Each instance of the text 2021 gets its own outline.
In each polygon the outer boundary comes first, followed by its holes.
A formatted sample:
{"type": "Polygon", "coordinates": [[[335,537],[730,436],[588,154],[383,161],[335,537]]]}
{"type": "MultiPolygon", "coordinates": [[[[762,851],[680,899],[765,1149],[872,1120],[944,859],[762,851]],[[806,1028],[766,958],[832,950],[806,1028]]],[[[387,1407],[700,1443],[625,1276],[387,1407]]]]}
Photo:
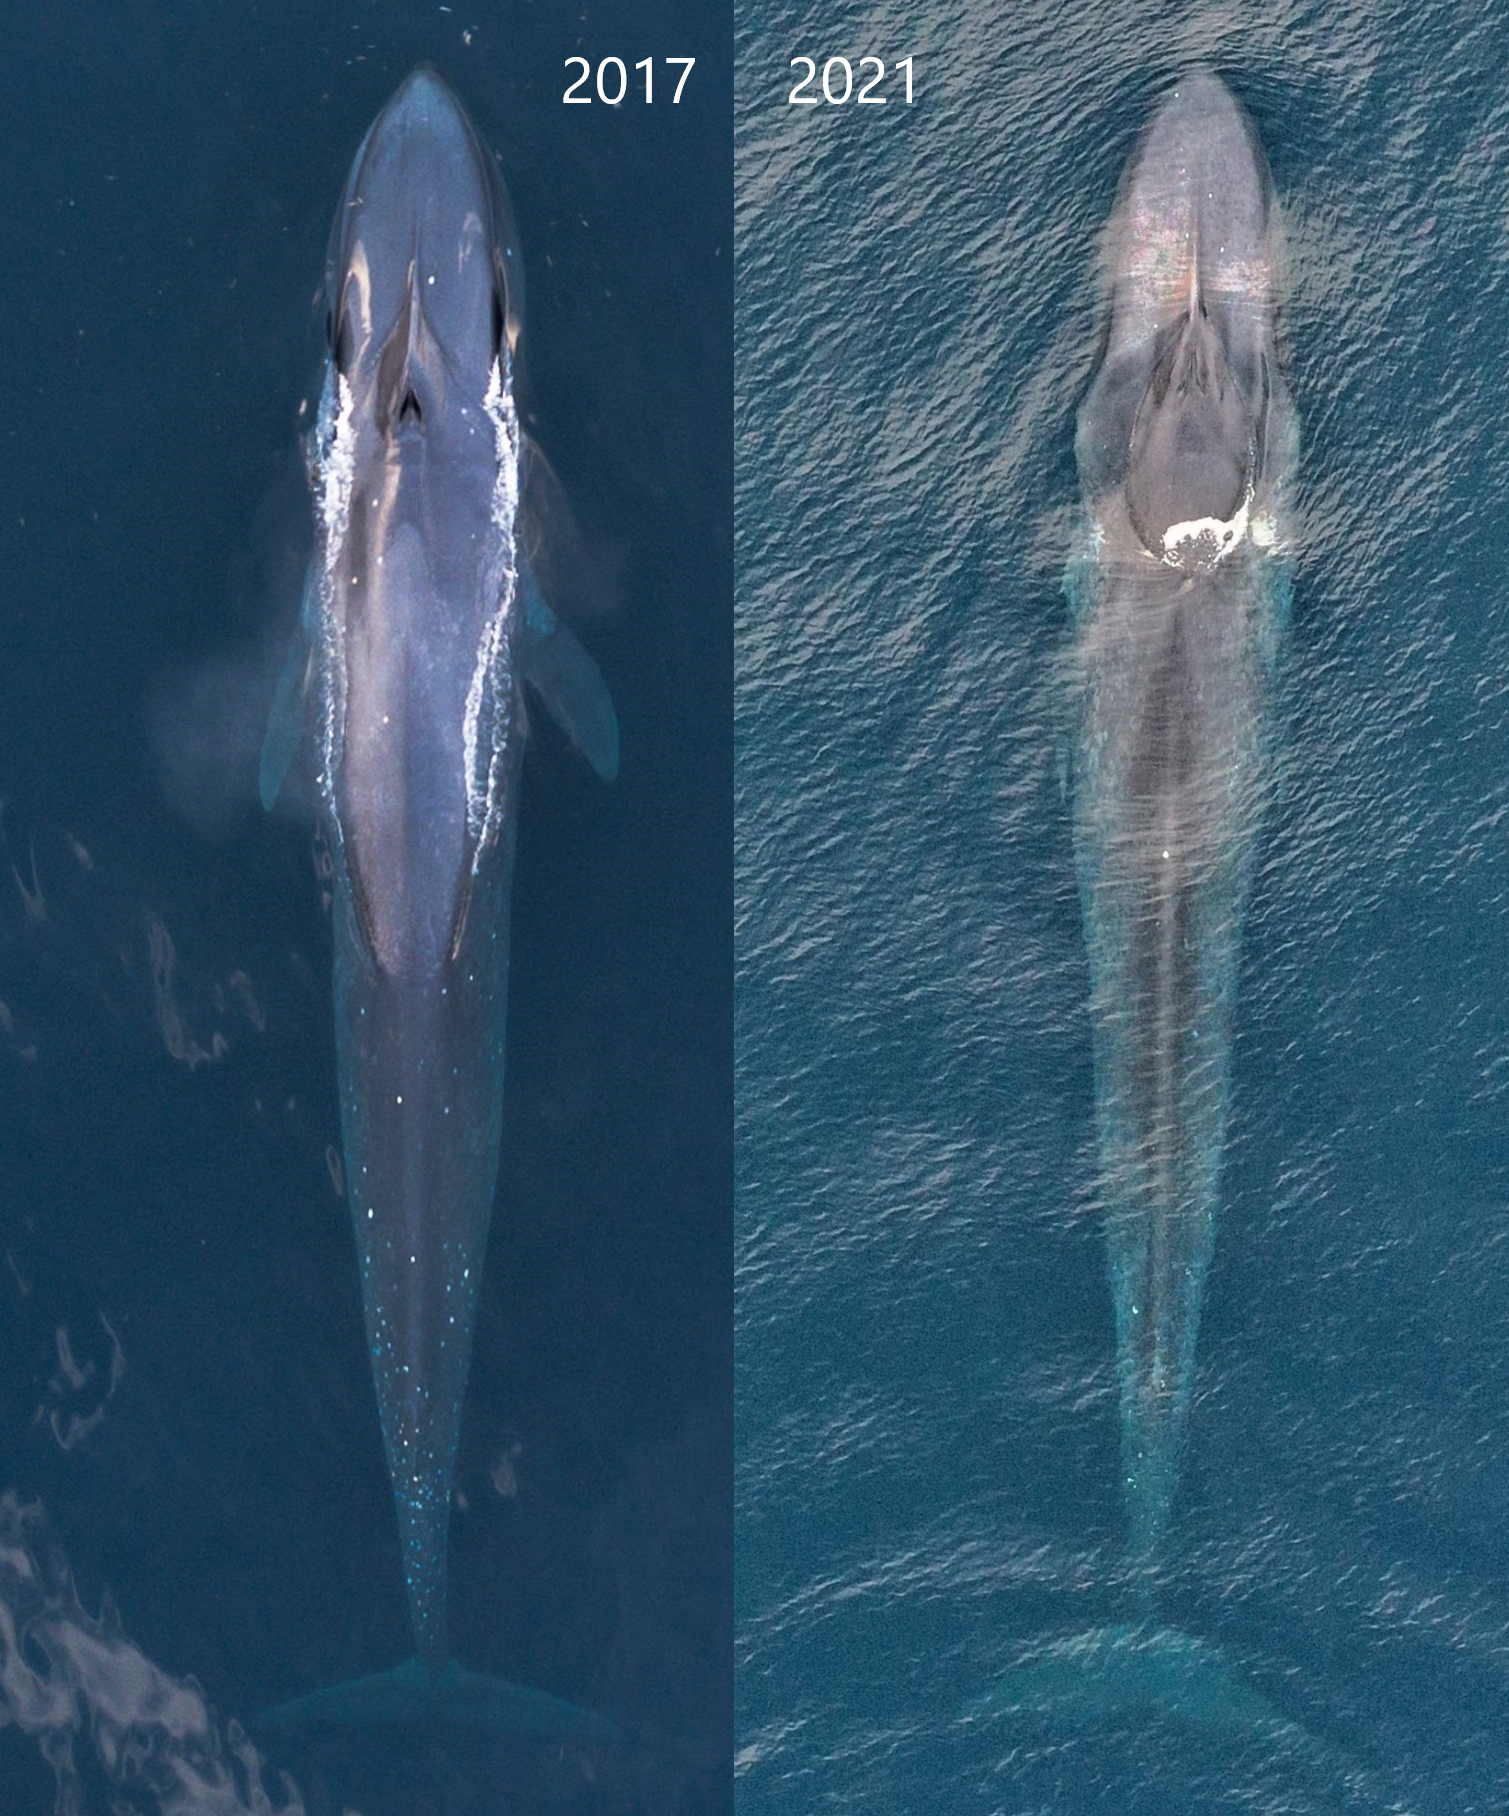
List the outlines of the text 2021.
{"type": "MultiPolygon", "coordinates": [[[[866,56],[859,59],[859,83],[856,91],[855,71],[847,58],[836,56],[827,59],[823,66],[821,78],[822,99],[831,105],[842,105],[852,98],[860,105],[884,105],[890,97],[876,92],[886,73],[885,63],[879,57],[866,56]],[[866,79],[864,71],[871,65],[875,72],[866,79]]],[[[816,61],[812,57],[801,56],[791,59],[791,68],[806,67],[806,74],[790,91],[788,105],[819,105],[818,94],[803,92],[819,80],[816,61]]],[[[911,104],[913,100],[913,58],[909,56],[897,60],[894,69],[904,73],[904,103],[911,104]]]]}

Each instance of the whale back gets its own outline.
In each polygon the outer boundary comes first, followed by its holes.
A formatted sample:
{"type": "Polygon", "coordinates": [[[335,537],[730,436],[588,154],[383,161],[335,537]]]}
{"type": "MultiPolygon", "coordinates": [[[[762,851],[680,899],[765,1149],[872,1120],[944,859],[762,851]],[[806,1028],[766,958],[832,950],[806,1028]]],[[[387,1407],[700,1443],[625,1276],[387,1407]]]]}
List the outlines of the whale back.
{"type": "Polygon", "coordinates": [[[1224,526],[1238,515],[1253,482],[1252,406],[1230,371],[1219,334],[1199,304],[1161,331],[1153,372],[1133,424],[1125,491],[1129,513],[1144,547],[1162,558],[1171,528],[1203,519],[1224,526]]]}

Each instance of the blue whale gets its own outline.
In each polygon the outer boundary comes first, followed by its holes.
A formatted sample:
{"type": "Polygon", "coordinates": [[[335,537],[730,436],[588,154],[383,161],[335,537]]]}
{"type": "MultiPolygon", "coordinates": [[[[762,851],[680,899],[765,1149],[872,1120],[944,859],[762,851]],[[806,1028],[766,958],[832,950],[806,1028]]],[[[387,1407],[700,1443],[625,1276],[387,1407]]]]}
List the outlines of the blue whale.
{"type": "Polygon", "coordinates": [[[1103,349],[1078,419],[1076,446],[1084,514],[1065,580],[1075,622],[1074,824],[1076,860],[1091,979],[1100,1200],[1105,1218],[1117,1345],[1123,1486],[1135,1619],[1028,1652],[973,1711],[1098,1715],[1111,1706],[1181,1706],[1192,1721],[1289,1728],[1230,1673],[1217,1649],[1157,1624],[1155,1591],[1186,1438],[1202,1297],[1214,1240],[1228,1105],[1232,1025],[1243,914],[1265,794],[1266,700],[1289,589],[1284,512],[1297,435],[1275,343],[1276,242],[1269,168],[1249,118],[1216,76],[1197,70],[1166,97],[1134,152],[1105,241],[1110,308],[1103,349]]]}
{"type": "Polygon", "coordinates": [[[312,743],[319,805],[332,857],[335,1032],[346,1181],[361,1270],[367,1341],[396,1508],[417,1660],[398,1671],[286,1705],[284,1718],[381,1719],[426,1703],[499,1725],[592,1732],[606,1725],[553,1698],[462,1674],[450,1659],[446,1627],[448,1534],[452,1479],[499,1160],[509,959],[509,907],[525,723],[526,684],[605,779],[618,769],[617,721],[598,670],[541,596],[522,529],[536,454],[520,427],[513,394],[524,285],[510,209],[497,169],[453,92],[431,69],[410,74],[374,122],[357,152],[334,223],[327,264],[328,356],[319,411],[307,450],[316,537],[297,632],[279,685],[262,757],[261,796],[270,808],[303,741],[312,743]]]}
{"type": "Polygon", "coordinates": [[[1264,794],[1265,696],[1289,581],[1283,551],[1284,486],[1294,457],[1294,418],[1275,352],[1271,192],[1266,160],[1248,119],[1216,76],[1197,72],[1174,89],[1145,133],[1109,234],[1111,314],[1104,354],[1080,413],[1076,449],[1088,522],[1068,584],[1076,609],[1080,719],[1075,757],[1075,849],[1092,977],[1098,1143],[1118,1346],[1124,1479],[1133,1561],[1153,1565],[1169,1520],[1186,1429],[1202,1294],[1212,1248],[1228,1099],[1232,1015],[1243,912],[1264,794]]]}

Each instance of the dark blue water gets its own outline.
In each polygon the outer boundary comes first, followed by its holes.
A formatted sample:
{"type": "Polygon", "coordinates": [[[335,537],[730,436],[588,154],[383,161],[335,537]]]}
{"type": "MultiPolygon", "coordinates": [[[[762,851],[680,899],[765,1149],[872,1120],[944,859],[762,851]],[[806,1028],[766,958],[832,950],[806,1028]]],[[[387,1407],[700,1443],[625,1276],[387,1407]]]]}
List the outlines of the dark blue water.
{"type": "Polygon", "coordinates": [[[738,36],[737,1248],[738,1782],[745,1816],[876,1810],[1029,1813],[1502,1809],[1509,1800],[1509,1341],[1505,777],[1509,772],[1505,364],[1509,349],[1509,114],[1494,79],[1503,8],[1140,5],[991,7],[950,0],[915,13],[767,6],[738,36]],[[1075,1725],[1031,1714],[983,1721],[970,1707],[1034,1643],[1126,1618],[1113,1325],[1096,1195],[1088,978],[1061,766],[1070,613],[1060,586],[1079,506],[1072,434],[1100,332],[1096,247],[1139,127],[1181,66],[1212,61],[1254,114],[1288,218],[1287,337],[1300,434],[1293,608],[1272,708],[1275,760],[1242,954],[1227,1161],[1184,1468],[1159,1594],[1161,1618],[1219,1648],[1289,1725],[1241,1735],[1134,1708],[1075,1725]],[[795,54],[917,58],[914,106],[788,108],[795,54]]]}
{"type": "Polygon", "coordinates": [[[0,1541],[0,1811],[243,1810],[362,1811],[719,1811],[730,1801],[730,1296],[731,256],[728,23],[683,0],[653,6],[126,6],[10,19],[4,65],[3,509],[0,525],[0,1541]],[[487,1738],[333,1737],[240,1754],[235,1723],[290,1695],[401,1660],[412,1649],[338,1167],[326,919],[312,831],[248,805],[274,635],[293,615],[306,530],[296,435],[323,353],[316,297],[331,214],[360,134],[419,59],[439,66],[502,154],[528,268],[527,406],[579,520],[597,581],[571,613],[612,687],[624,734],[621,781],[604,790],[547,724],[528,756],[516,883],[504,1162],[455,1489],[452,1631],[460,1658],[614,1714],[630,1741],[594,1757],[487,1738]],[[564,108],[565,57],[697,57],[681,106],[564,108]]]}

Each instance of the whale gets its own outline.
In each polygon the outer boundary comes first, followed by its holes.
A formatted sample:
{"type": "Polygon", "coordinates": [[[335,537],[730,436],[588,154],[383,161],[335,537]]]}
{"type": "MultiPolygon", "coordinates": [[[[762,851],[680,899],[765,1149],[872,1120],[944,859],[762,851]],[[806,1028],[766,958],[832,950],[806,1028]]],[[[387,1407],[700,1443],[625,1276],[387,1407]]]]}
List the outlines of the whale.
{"type": "Polygon", "coordinates": [[[1215,1649],[1160,1625],[1156,1603],[1188,1428],[1202,1300],[1215,1237],[1228,1106],[1241,929],[1266,792],[1269,693],[1291,585],[1287,509],[1298,438],[1277,337],[1279,246],[1270,171],[1251,120],[1217,75],[1201,69],[1185,75],[1159,105],[1132,157],[1104,240],[1108,304],[1102,348],[1078,416],[1075,446],[1083,509],[1064,581],[1073,620],[1072,790],[1075,858],[1090,979],[1098,1178],[1114,1318],[1128,1584],[1134,1605],[1125,1621],[1025,1657],[979,1708],[1067,1707],[1065,1685],[1079,1683],[1088,1714],[1122,1695],[1129,1706],[1184,1700],[1194,1719],[1285,1725],[1240,1684],[1215,1649]]]}
{"type": "Polygon", "coordinates": [[[514,395],[525,289],[511,207],[497,167],[452,89],[424,66],[404,81],[373,122],[354,158],[330,236],[325,288],[328,349],[317,416],[305,444],[315,533],[298,622],[276,690],[261,759],[261,801],[272,808],[300,751],[311,754],[314,796],[331,860],[335,1045],[345,1182],[360,1269],[367,1346],[396,1514],[415,1656],[396,1669],[286,1703],[263,1722],[390,1720],[425,1711],[533,1733],[609,1734],[611,1723],[547,1693],[464,1672],[451,1656],[447,1632],[448,1542],[452,1481],[501,1151],[511,890],[528,690],[605,780],[618,771],[618,721],[597,666],[547,602],[534,564],[540,527],[529,514],[533,475],[549,470],[521,427],[514,395]]]}
{"type": "Polygon", "coordinates": [[[1086,511],[1085,544],[1073,569],[1079,718],[1074,759],[1074,840],[1091,980],[1099,1173],[1116,1325],[1123,1477],[1132,1561],[1154,1568],[1169,1523],[1187,1429],[1201,1302],[1213,1246],[1230,1085],[1231,1039],[1243,915],[1265,794],[1267,697],[1289,585],[1283,524],[1295,439],[1294,415],[1276,351],[1271,177],[1252,123],[1216,75],[1199,71],[1181,81],[1157,112],[1133,161],[1109,235],[1111,306],[1104,352],[1080,413],[1075,447],[1086,511]]]}

